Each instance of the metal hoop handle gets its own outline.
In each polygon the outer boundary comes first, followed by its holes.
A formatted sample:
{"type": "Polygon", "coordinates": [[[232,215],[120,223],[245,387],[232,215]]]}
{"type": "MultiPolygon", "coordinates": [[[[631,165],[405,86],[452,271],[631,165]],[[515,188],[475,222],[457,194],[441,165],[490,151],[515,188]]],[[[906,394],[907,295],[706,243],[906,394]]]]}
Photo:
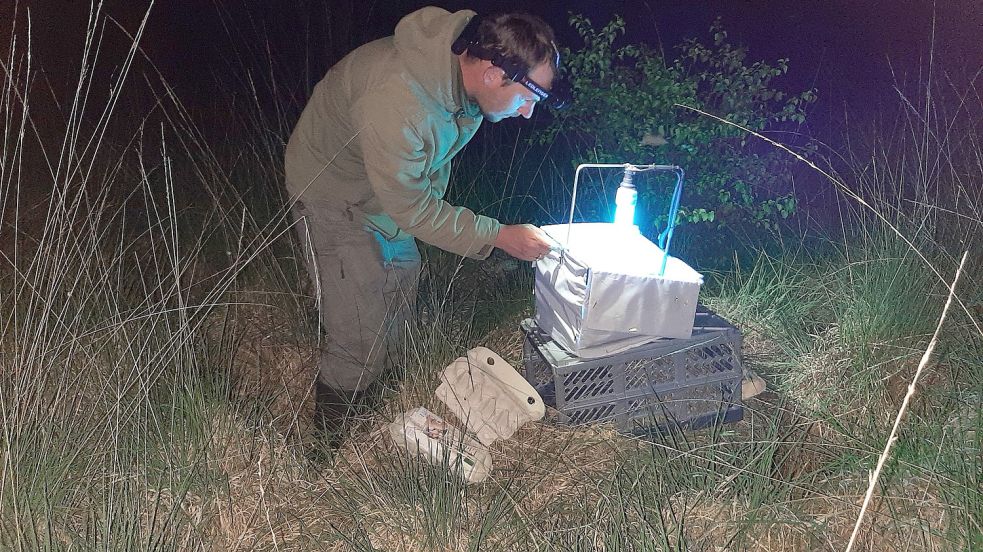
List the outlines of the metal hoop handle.
{"type": "Polygon", "coordinates": [[[676,173],[677,179],[675,187],[669,207],[668,220],[665,230],[659,234],[659,246],[664,252],[659,275],[663,277],[669,256],[669,249],[676,221],[682,191],[684,176],[684,172],[681,167],[673,165],[659,165],[655,164],[645,165],[598,163],[579,164],[576,169],[572,193],[570,214],[567,225],[567,234],[564,246],[569,247],[576,202],[579,177],[581,170],[587,168],[595,168],[602,169],[619,168],[626,171],[630,170],[638,172],[650,171],[664,171],[676,173]]]}

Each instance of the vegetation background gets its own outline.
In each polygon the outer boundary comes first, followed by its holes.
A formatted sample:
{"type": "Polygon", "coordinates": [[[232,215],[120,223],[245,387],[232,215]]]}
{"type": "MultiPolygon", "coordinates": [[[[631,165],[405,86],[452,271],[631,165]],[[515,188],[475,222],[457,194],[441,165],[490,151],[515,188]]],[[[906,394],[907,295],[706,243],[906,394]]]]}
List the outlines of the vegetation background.
{"type": "MultiPolygon", "coordinates": [[[[769,392],[746,403],[744,421],[701,431],[631,438],[602,425],[571,428],[544,421],[495,446],[492,481],[468,488],[445,470],[408,459],[394,449],[384,425],[414,405],[442,412],[432,397],[437,371],[473,345],[487,345],[518,366],[521,362],[520,319],[532,315],[530,268],[498,256],[477,264],[427,249],[418,324],[368,405],[354,414],[341,447],[329,448],[311,432],[313,361],[319,337],[315,301],[299,263],[282,192],[282,148],[311,87],[334,60],[366,40],[387,34],[410,3],[383,6],[295,1],[275,3],[174,0],[168,3],[5,2],[1,7],[0,272],[0,548],[14,550],[134,549],[179,550],[840,550],[846,546],[873,468],[941,314],[961,254],[970,253],[937,347],[920,379],[860,532],[859,550],[972,550],[982,548],[983,293],[981,287],[983,56],[975,39],[983,13],[973,2],[906,6],[902,16],[878,3],[843,8],[835,17],[810,4],[779,10],[771,3],[572,3],[573,14],[537,5],[559,31],[579,103],[565,114],[541,113],[527,124],[487,125],[455,166],[453,199],[508,221],[556,222],[568,211],[571,174],[577,160],[678,161],[689,174],[675,253],[707,275],[701,299],[744,332],[746,364],[768,381],[769,392]],[[821,43],[830,57],[814,64],[804,55],[821,43]]],[[[580,218],[593,221],[608,216],[614,183],[592,176],[578,202],[580,218]]],[[[652,179],[643,190],[644,232],[658,232],[662,182],[652,179]]]]}

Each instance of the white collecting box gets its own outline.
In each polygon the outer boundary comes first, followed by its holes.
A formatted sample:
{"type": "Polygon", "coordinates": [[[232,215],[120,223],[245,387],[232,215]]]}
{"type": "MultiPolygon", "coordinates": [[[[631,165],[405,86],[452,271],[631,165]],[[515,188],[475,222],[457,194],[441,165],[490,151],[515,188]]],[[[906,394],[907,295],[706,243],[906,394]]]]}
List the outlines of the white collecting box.
{"type": "Polygon", "coordinates": [[[558,244],[546,257],[536,263],[535,292],[537,326],[555,341],[572,353],[583,358],[595,358],[615,354],[660,338],[689,338],[692,334],[702,276],[680,259],[669,256],[657,245],[642,235],[636,226],[607,223],[575,223],[541,227],[558,244]]]}

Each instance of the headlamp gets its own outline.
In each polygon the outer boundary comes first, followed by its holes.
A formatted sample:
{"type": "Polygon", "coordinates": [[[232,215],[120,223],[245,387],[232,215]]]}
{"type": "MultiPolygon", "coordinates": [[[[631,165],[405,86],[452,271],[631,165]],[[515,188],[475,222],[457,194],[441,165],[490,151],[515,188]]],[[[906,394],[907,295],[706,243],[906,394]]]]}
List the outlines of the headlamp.
{"type": "MultiPolygon", "coordinates": [[[[473,56],[483,60],[489,61],[495,66],[503,70],[507,78],[522,85],[535,94],[539,102],[555,109],[563,109],[569,104],[569,98],[565,88],[559,81],[559,76],[555,75],[552,89],[548,90],[528,77],[529,68],[521,61],[512,56],[508,56],[496,50],[479,45],[477,31],[482,17],[475,15],[468,23],[452,45],[452,52],[458,56],[466,50],[473,56]]],[[[553,47],[555,56],[554,65],[558,70],[560,58],[556,45],[551,43],[553,47]]]]}

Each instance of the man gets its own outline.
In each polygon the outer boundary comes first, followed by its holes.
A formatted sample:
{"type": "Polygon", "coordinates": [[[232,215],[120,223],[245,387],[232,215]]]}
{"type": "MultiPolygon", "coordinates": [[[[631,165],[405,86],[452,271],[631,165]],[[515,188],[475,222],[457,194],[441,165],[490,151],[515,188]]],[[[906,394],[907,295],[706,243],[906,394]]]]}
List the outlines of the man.
{"type": "Polygon", "coordinates": [[[293,199],[301,240],[308,254],[308,269],[321,297],[321,323],[326,334],[319,366],[318,400],[323,417],[325,405],[352,399],[375,379],[384,367],[387,348],[413,310],[421,264],[415,238],[461,256],[484,259],[497,247],[516,258],[529,261],[544,256],[550,248],[544,234],[532,225],[507,225],[444,201],[452,159],[471,138],[484,119],[494,122],[518,115],[529,119],[538,101],[548,97],[558,61],[552,31],[540,18],[524,14],[508,14],[472,21],[474,11],[452,13],[430,6],[405,16],[397,25],[394,35],[361,46],[336,64],[318,84],[291,137],[286,150],[286,187],[293,199]]]}

